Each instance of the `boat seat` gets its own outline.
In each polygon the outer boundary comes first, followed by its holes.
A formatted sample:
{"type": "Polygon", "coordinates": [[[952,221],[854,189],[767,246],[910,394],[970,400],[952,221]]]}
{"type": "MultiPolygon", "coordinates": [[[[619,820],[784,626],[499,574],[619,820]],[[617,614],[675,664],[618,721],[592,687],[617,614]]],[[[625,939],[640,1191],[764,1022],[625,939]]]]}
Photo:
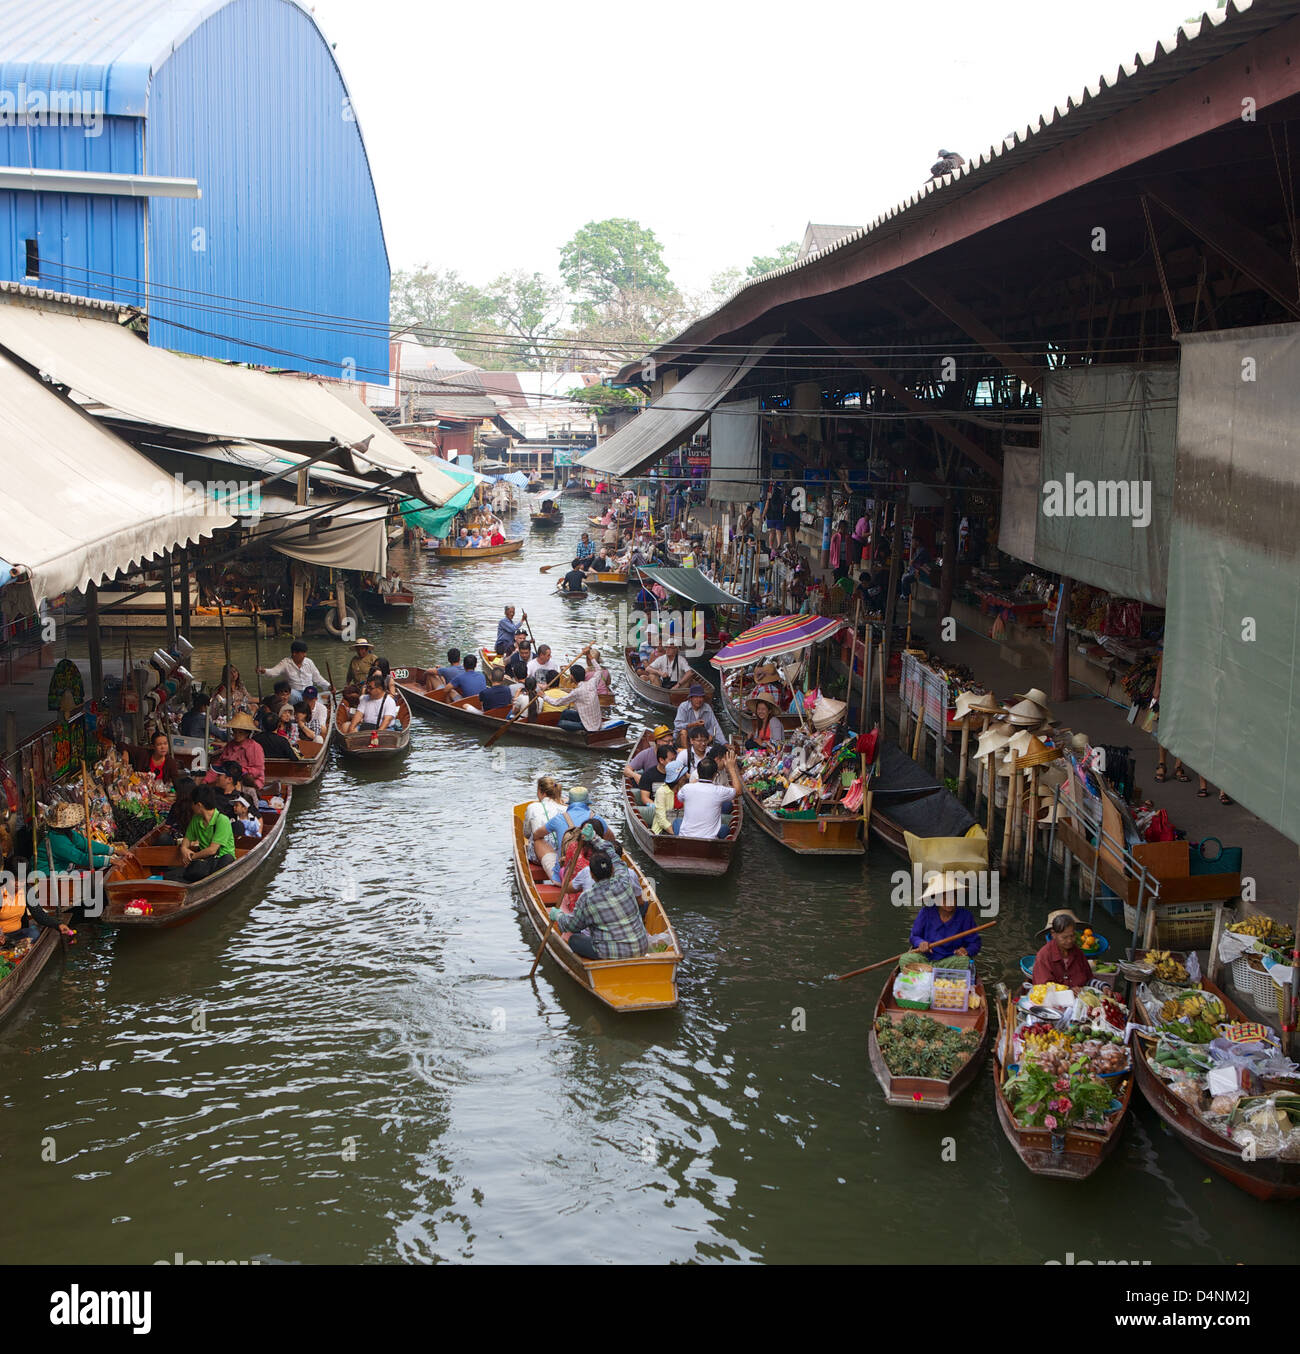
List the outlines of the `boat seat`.
{"type": "Polygon", "coordinates": [[[548,907],[558,905],[560,898],[560,887],[556,884],[539,883],[537,889],[540,900],[548,907]]]}

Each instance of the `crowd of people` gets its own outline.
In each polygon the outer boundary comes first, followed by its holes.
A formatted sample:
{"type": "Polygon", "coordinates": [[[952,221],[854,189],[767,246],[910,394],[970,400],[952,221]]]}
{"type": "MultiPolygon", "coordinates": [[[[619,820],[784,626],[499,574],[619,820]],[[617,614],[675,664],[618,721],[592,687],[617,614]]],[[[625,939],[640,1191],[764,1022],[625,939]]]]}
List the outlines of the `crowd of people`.
{"type": "Polygon", "coordinates": [[[711,735],[702,722],[689,726],[681,743],[674,742],[673,731],[664,724],[653,729],[648,747],[633,756],[622,770],[638,814],[656,836],[668,832],[681,837],[707,839],[730,836],[735,803],[742,791],[735,753],[711,735]],[[725,784],[717,780],[720,773],[725,773],[725,784]]]}

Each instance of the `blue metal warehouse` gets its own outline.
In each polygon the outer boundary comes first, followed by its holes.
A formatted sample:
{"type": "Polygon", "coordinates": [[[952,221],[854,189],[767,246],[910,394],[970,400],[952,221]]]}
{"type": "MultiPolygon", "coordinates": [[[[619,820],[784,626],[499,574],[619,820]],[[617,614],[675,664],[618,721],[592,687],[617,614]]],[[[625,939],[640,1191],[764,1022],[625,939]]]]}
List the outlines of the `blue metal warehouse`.
{"type": "Polygon", "coordinates": [[[200,355],[372,380],[388,368],[389,267],[378,204],[359,125],[330,46],[308,11],[292,0],[140,0],[128,6],[108,0],[0,0],[0,278],[147,307],[152,343],[200,355]],[[364,321],[362,330],[322,318],[341,316],[364,321]]]}

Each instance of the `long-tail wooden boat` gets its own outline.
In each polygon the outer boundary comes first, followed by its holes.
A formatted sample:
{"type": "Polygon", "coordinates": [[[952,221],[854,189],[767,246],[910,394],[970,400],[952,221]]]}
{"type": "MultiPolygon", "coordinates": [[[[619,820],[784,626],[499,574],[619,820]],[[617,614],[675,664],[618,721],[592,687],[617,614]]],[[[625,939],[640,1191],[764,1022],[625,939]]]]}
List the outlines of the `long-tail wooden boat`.
{"type": "Polygon", "coordinates": [[[335,723],[332,736],[334,744],[343,755],[364,760],[383,760],[403,753],[408,749],[412,735],[410,707],[400,691],[393,699],[399,705],[397,718],[401,727],[395,731],[392,726],[377,734],[373,731],[360,731],[345,735],[335,723]]]}
{"type": "Polygon", "coordinates": [[[540,511],[531,513],[531,520],[534,525],[540,527],[558,527],[564,521],[562,511],[557,508],[550,511],[540,511]]]}
{"type": "Polygon", "coordinates": [[[983,982],[976,976],[974,991],[978,1003],[966,1012],[922,1011],[901,1008],[894,999],[893,989],[899,968],[895,967],[890,971],[875,1008],[868,1041],[869,1062],[888,1104],[897,1107],[920,1110],[942,1110],[947,1108],[974,1079],[987,1052],[992,1032],[983,982]],[[896,1023],[910,1015],[917,1016],[979,1035],[979,1043],[968,1059],[947,1079],[899,1076],[891,1073],[879,1044],[877,1021],[884,1018],[896,1023]]]}
{"type": "MultiPolygon", "coordinates": [[[[624,779],[624,812],[630,832],[639,847],[654,859],[654,863],[667,872],[719,877],[730,868],[743,824],[743,796],[737,796],[733,803],[730,829],[727,838],[706,839],[679,837],[670,832],[655,835],[644,821],[637,807],[637,788],[624,779]]],[[[643,733],[631,755],[635,756],[649,746],[650,734],[648,730],[643,733]]]]}
{"type": "Polygon", "coordinates": [[[639,651],[629,646],[624,651],[627,678],[634,691],[646,701],[661,708],[676,708],[689,697],[690,686],[699,685],[704,689],[706,702],[712,703],[715,692],[713,684],[706,678],[692,670],[687,673],[677,685],[670,689],[663,688],[656,682],[644,678],[632,661],[639,651]]]}
{"type": "MultiPolygon", "coordinates": [[[[671,1009],[677,1004],[676,969],[682,957],[676,935],[656,892],[650,889],[652,897],[644,921],[653,944],[656,936],[666,936],[669,948],[637,958],[598,960],[583,959],[573,952],[559,930],[550,928],[549,908],[560,904],[560,886],[547,880],[540,866],[527,858],[522,821],[529,805],[525,802],[513,808],[512,828],[514,865],[526,916],[539,940],[546,935],[546,949],[572,979],[616,1013],[671,1009]]],[[[644,891],[649,881],[629,856],[622,857],[644,891]]]]}
{"type": "Polygon", "coordinates": [[[743,786],[744,799],[752,821],[776,841],[797,854],[852,856],[862,855],[864,850],[860,837],[862,821],[860,814],[830,813],[808,818],[793,818],[781,817],[765,809],[758,798],[748,786],[743,786]]]}
{"type": "Polygon", "coordinates": [[[264,778],[266,782],[276,782],[301,790],[318,782],[326,766],[335,716],[335,709],[328,692],[319,692],[317,698],[326,707],[327,719],[322,738],[319,742],[300,737],[298,745],[299,759],[265,758],[264,778]]]}
{"type": "MultiPolygon", "coordinates": [[[[875,837],[906,859],[911,859],[905,833],[921,838],[944,838],[965,837],[978,823],[968,809],[941,783],[936,783],[934,774],[914,761],[893,742],[883,739],[879,745],[873,775],[868,788],[874,793],[869,829],[875,837]]],[[[981,837],[973,850],[984,854],[983,868],[987,868],[988,839],[981,837]]],[[[938,868],[921,859],[922,868],[938,868]]]]}
{"type": "Polygon", "coordinates": [[[161,846],[142,840],[106,872],[104,886],[106,898],[103,924],[138,929],[157,929],[181,923],[225,897],[264,865],[283,841],[293,789],[285,787],[283,810],[262,810],[262,836],[252,843],[235,836],[236,859],[233,863],[197,882],[151,877],[180,866],[180,845],[161,846]],[[149,904],[148,912],[130,914],[127,910],[137,898],[149,904]]]}
{"type": "Polygon", "coordinates": [[[414,608],[415,598],[413,591],[400,589],[385,593],[376,588],[368,588],[360,591],[359,596],[363,605],[368,609],[395,616],[408,616],[414,608]]]}
{"type": "Polygon", "coordinates": [[[62,938],[57,928],[47,927],[42,929],[28,950],[0,983],[0,1025],[14,1013],[23,999],[34,987],[45,970],[62,950],[62,938]]]}
{"type": "MultiPolygon", "coordinates": [[[[466,725],[483,734],[495,731],[495,724],[509,720],[509,706],[484,711],[477,697],[461,698],[454,688],[433,673],[436,683],[432,689],[426,689],[425,683],[431,675],[429,670],[413,667],[393,669],[395,681],[412,706],[420,712],[466,725]]],[[[544,709],[528,719],[513,720],[506,735],[602,751],[622,751],[628,744],[627,724],[622,720],[608,721],[606,727],[591,732],[564,728],[559,725],[560,710],[544,709]]]]}
{"type": "Polygon", "coordinates": [[[582,600],[589,596],[589,594],[586,588],[578,590],[568,589],[558,583],[554,591],[560,596],[572,600],[582,600]]]}
{"type": "Polygon", "coordinates": [[[507,540],[504,544],[483,546],[476,548],[466,548],[453,545],[441,544],[430,552],[432,556],[442,561],[460,563],[484,559],[501,557],[518,553],[523,549],[523,539],[507,540]]]}
{"type": "Polygon", "coordinates": [[[561,491],[561,495],[570,497],[591,499],[593,495],[591,489],[585,485],[579,484],[566,484],[561,491]]]}
{"type": "Polygon", "coordinates": [[[621,572],[603,572],[589,571],[586,577],[587,588],[596,590],[616,592],[625,591],[629,583],[628,574],[621,572]]]}
{"type": "MultiPolygon", "coordinates": [[[[1176,1096],[1155,1070],[1147,1042],[1136,1036],[1132,1040],[1137,1083],[1146,1100],[1173,1133],[1194,1156],[1235,1185],[1261,1201],[1294,1199],[1300,1196],[1300,1162],[1269,1158],[1243,1159],[1243,1147],[1227,1135],[1201,1120],[1189,1105],[1176,1096]]],[[[1200,987],[1222,1001],[1229,1021],[1249,1022],[1254,1018],[1244,1013],[1213,981],[1203,979],[1200,987]]],[[[1135,1020],[1148,1025],[1158,1024],[1158,1018],[1145,1008],[1140,998],[1135,998],[1135,1020]]]]}
{"type": "MultiPolygon", "coordinates": [[[[483,646],[479,649],[480,662],[483,666],[482,670],[486,676],[494,666],[504,665],[504,656],[496,654],[495,649],[483,646]]],[[[612,692],[605,692],[600,695],[600,703],[602,708],[609,709],[615,705],[615,698],[612,692]]]]}
{"type": "Polygon", "coordinates": [[[992,1062],[997,1116],[1007,1138],[1021,1160],[1033,1174],[1049,1177],[1078,1180],[1088,1178],[1116,1148],[1130,1106],[1134,1079],[1132,1072],[1110,1079],[1119,1108],[1108,1116],[1104,1127],[1095,1129],[1072,1126],[1063,1133],[1054,1133],[1045,1127],[1022,1127],[1017,1121],[1004,1092],[1010,1036],[1004,1013],[999,1007],[997,1033],[992,1062]]]}

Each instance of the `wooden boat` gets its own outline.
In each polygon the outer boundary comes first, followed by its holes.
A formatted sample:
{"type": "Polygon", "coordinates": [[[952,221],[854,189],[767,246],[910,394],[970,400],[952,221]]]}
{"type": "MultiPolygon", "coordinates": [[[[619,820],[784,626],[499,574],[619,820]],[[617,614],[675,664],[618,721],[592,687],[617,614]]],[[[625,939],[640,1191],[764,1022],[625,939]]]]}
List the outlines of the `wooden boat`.
{"type": "Polygon", "coordinates": [[[566,484],[561,491],[562,496],[590,499],[593,495],[591,489],[585,485],[579,484],[566,484]]]}
{"type": "MultiPolygon", "coordinates": [[[[482,734],[496,731],[494,725],[510,718],[508,706],[484,711],[477,697],[460,697],[453,687],[440,679],[434,690],[426,690],[424,684],[430,673],[425,668],[394,668],[395,681],[412,707],[424,713],[472,727],[482,734]]],[[[548,742],[603,751],[622,751],[628,744],[627,726],[623,720],[611,722],[609,726],[592,732],[559,727],[560,710],[544,710],[530,718],[511,721],[508,736],[518,736],[534,741],[548,742]]]]}
{"type": "MultiPolygon", "coordinates": [[[[486,646],[482,646],[479,651],[479,660],[485,675],[489,673],[491,668],[504,664],[504,656],[496,654],[495,650],[486,646]]],[[[615,703],[615,698],[612,692],[605,692],[600,695],[600,704],[602,708],[611,709],[615,703]]]]}
{"type": "MultiPolygon", "coordinates": [[[[670,948],[638,958],[602,960],[586,960],[574,954],[558,929],[551,929],[546,940],[547,951],[576,982],[616,1013],[671,1009],[677,1004],[676,969],[682,958],[678,942],[663,906],[655,893],[645,916],[646,928],[651,937],[667,934],[670,948]]],[[[513,861],[526,915],[539,941],[548,934],[550,908],[560,903],[560,886],[547,881],[540,866],[527,859],[523,829],[524,814],[530,805],[523,803],[513,807],[513,861]]],[[[644,888],[647,883],[645,876],[630,857],[622,857],[644,888]]]]}
{"type": "Polygon", "coordinates": [[[632,661],[638,652],[636,648],[628,647],[624,651],[627,678],[634,691],[646,701],[658,707],[676,709],[681,703],[689,698],[689,690],[692,685],[699,685],[704,689],[706,702],[712,702],[715,692],[713,685],[708,679],[693,671],[689,672],[675,687],[669,690],[642,676],[632,661]]]}
{"type": "MultiPolygon", "coordinates": [[[[873,794],[870,830],[874,836],[905,859],[911,859],[904,833],[923,838],[965,837],[977,821],[967,808],[941,783],[936,783],[934,774],[914,761],[892,741],[880,740],[874,772],[869,787],[873,794]]],[[[980,838],[978,849],[984,849],[987,869],[987,839],[980,838]]],[[[924,869],[935,868],[923,859],[918,861],[924,869]]]]}
{"type": "Polygon", "coordinates": [[[395,699],[399,708],[398,718],[402,727],[395,732],[391,727],[377,735],[377,743],[371,743],[376,737],[375,731],[361,731],[344,735],[335,724],[332,736],[334,744],[342,754],[359,759],[375,761],[389,758],[404,753],[409,747],[412,732],[410,707],[400,690],[395,699]]]}
{"type": "Polygon", "coordinates": [[[503,545],[492,545],[475,548],[463,548],[452,545],[441,544],[435,549],[431,550],[431,554],[438,559],[449,562],[467,562],[475,560],[501,557],[518,553],[522,550],[523,539],[507,540],[503,545]]]}
{"type": "Polygon", "coordinates": [[[265,758],[264,778],[266,782],[274,782],[300,789],[318,783],[326,765],[333,727],[335,711],[328,692],[320,692],[317,699],[324,703],[328,714],[327,722],[320,743],[300,737],[298,745],[300,759],[265,758]]]}
{"type": "Polygon", "coordinates": [[[629,582],[627,574],[619,572],[603,572],[589,571],[586,578],[588,588],[603,591],[625,591],[629,582]]]}
{"type": "Polygon", "coordinates": [[[526,492],[531,493],[541,493],[546,487],[543,480],[539,478],[535,478],[529,480],[526,486],[526,492]]]}
{"type": "Polygon", "coordinates": [[[743,789],[744,799],[752,819],[765,833],[796,854],[853,856],[862,855],[864,850],[860,837],[862,821],[860,814],[828,813],[812,818],[783,818],[766,810],[747,784],[743,789]]]}
{"type": "MultiPolygon", "coordinates": [[[[1242,1190],[1262,1201],[1300,1198],[1300,1162],[1268,1158],[1244,1161],[1242,1146],[1200,1119],[1186,1103],[1173,1094],[1169,1086],[1155,1070],[1146,1041],[1134,1035],[1132,1042],[1137,1083],[1147,1101],[1172,1132],[1194,1156],[1242,1190]]],[[[1247,1022],[1252,1020],[1212,981],[1203,978],[1200,987],[1222,1001],[1229,1020],[1247,1022]]],[[[1136,998],[1134,1020],[1151,1025],[1159,1023],[1136,998]]]]}
{"type": "Polygon", "coordinates": [[[62,950],[62,938],[57,928],[45,927],[40,933],[27,952],[0,983],[0,1025],[14,1013],[23,999],[35,986],[43,972],[62,950]]]}
{"type": "Polygon", "coordinates": [[[558,583],[554,591],[560,596],[573,600],[579,600],[584,599],[590,595],[585,588],[580,590],[567,589],[558,583]]]}
{"type": "Polygon", "coordinates": [[[1109,1116],[1103,1129],[1072,1127],[1063,1134],[1055,1134],[1043,1127],[1025,1128],[1018,1124],[1004,1093],[1009,1033],[1005,1028],[1005,1013],[999,1008],[997,1037],[992,1062],[997,1116],[1006,1136],[1019,1157],[1032,1173],[1047,1177],[1078,1180],[1088,1178],[1116,1148],[1130,1104],[1134,1077],[1132,1073],[1111,1079],[1114,1095],[1121,1107],[1109,1116]]]}
{"type": "Polygon", "coordinates": [[[414,593],[408,590],[397,590],[383,594],[376,587],[359,591],[360,601],[366,608],[387,614],[399,616],[409,615],[414,607],[415,598],[414,593]]]}
{"type": "Polygon", "coordinates": [[[161,846],[144,839],[107,871],[104,879],[105,909],[102,919],[103,924],[138,929],[157,929],[181,923],[225,897],[265,864],[283,840],[293,790],[285,787],[283,810],[262,810],[263,836],[248,845],[243,838],[235,837],[236,858],[233,864],[195,883],[150,876],[180,866],[179,845],[161,846]],[[137,898],[148,902],[152,911],[143,915],[127,913],[126,909],[137,898]]]}
{"type": "Polygon", "coordinates": [[[549,512],[541,511],[531,513],[531,521],[535,526],[544,527],[557,527],[563,523],[563,513],[556,507],[549,512]]]}
{"type": "MultiPolygon", "coordinates": [[[[727,837],[714,839],[682,838],[669,833],[655,835],[645,823],[636,807],[636,788],[624,779],[624,810],[629,829],[638,846],[654,859],[656,864],[667,872],[719,877],[730,868],[743,823],[743,798],[738,796],[734,802],[730,832],[727,837]]],[[[635,756],[649,746],[650,734],[648,730],[642,734],[631,755],[635,756]]]]}
{"type": "Polygon", "coordinates": [[[977,976],[974,991],[979,1000],[976,1007],[965,1012],[917,1011],[901,1007],[894,1000],[893,987],[899,970],[895,967],[890,972],[874,1011],[868,1042],[869,1062],[889,1104],[896,1107],[920,1110],[945,1110],[974,1079],[988,1049],[992,1030],[983,982],[977,976]],[[910,1014],[934,1020],[941,1024],[979,1033],[979,1044],[966,1062],[948,1079],[895,1076],[890,1071],[879,1045],[876,1021],[883,1016],[896,1024],[910,1014]]]}

